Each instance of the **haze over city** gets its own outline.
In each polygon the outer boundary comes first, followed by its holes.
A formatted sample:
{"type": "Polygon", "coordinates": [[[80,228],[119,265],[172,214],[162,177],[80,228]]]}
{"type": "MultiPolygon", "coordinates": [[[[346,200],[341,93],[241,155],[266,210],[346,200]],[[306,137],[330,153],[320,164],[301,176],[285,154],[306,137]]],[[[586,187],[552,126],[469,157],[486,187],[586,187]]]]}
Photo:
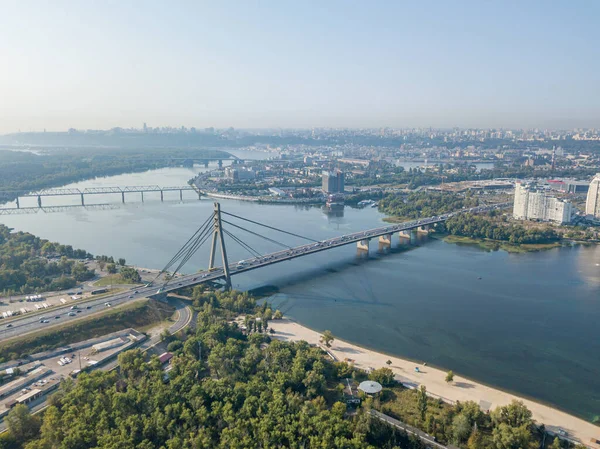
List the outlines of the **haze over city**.
{"type": "Polygon", "coordinates": [[[0,132],[140,127],[143,122],[158,126],[262,128],[269,127],[468,127],[551,128],[600,127],[599,3],[592,1],[554,2],[392,2],[183,2],[4,2],[0,19],[0,132]]]}
{"type": "Polygon", "coordinates": [[[324,0],[134,0],[0,0],[0,449],[219,449],[424,449],[600,449],[600,64],[599,0],[428,0],[324,0]]]}

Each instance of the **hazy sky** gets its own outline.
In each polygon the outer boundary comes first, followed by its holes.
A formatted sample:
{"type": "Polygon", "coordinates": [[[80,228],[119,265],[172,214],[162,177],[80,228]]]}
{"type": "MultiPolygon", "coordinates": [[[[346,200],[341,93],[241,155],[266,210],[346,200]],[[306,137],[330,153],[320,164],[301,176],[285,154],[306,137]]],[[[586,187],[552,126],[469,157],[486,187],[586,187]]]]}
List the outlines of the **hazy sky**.
{"type": "Polygon", "coordinates": [[[237,1],[59,1],[0,0],[0,133],[30,130],[80,128],[141,127],[144,121],[150,126],[281,127],[343,126],[354,127],[404,126],[521,127],[600,127],[600,2],[572,0],[383,1],[305,0],[237,1]]]}

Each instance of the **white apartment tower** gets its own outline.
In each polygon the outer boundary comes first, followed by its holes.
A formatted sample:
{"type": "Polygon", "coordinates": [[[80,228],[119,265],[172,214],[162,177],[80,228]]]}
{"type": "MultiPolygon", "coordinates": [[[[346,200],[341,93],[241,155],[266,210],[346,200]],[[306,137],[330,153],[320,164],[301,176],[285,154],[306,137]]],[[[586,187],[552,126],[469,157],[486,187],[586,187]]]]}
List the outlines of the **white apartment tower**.
{"type": "Polygon", "coordinates": [[[572,206],[571,202],[547,196],[544,192],[534,190],[518,182],[515,187],[515,193],[513,211],[513,217],[516,219],[533,219],[545,221],[550,221],[562,224],[571,222],[572,206]]]}
{"type": "Polygon", "coordinates": [[[587,196],[586,207],[586,215],[591,215],[596,218],[600,218],[600,173],[598,173],[591,181],[587,196]]]}

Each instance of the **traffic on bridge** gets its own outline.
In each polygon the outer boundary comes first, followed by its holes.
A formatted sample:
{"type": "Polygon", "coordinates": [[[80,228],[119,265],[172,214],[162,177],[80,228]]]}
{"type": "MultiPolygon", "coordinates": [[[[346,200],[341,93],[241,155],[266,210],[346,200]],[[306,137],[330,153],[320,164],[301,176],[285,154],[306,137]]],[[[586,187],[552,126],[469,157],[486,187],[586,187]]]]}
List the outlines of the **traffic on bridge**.
{"type": "Polygon", "coordinates": [[[231,288],[231,276],[311,254],[355,243],[359,249],[368,249],[368,243],[370,239],[381,237],[391,238],[392,234],[419,228],[424,228],[444,221],[458,214],[465,213],[479,213],[508,207],[512,203],[504,203],[475,207],[437,216],[390,225],[318,241],[221,211],[219,203],[215,203],[215,210],[212,214],[155,278],[156,280],[143,286],[86,302],[79,309],[79,313],[70,306],[54,308],[46,318],[37,315],[12,320],[10,324],[0,330],[0,341],[35,331],[55,323],[76,319],[87,314],[80,312],[96,311],[100,308],[116,306],[131,300],[152,297],[162,298],[169,292],[203,283],[225,280],[225,288],[231,288]],[[266,237],[223,218],[231,217],[286,234],[305,239],[311,242],[306,244],[263,255],[258,254],[242,240],[223,227],[223,222],[233,228],[241,229],[275,243],[279,243],[270,237],[266,237]],[[208,269],[187,275],[176,276],[186,263],[212,235],[212,245],[208,269]],[[231,263],[227,262],[224,235],[257,255],[255,257],[231,263]],[[219,267],[214,266],[218,242],[220,245],[223,264],[219,267]],[[157,282],[157,278],[167,273],[170,280],[157,282]],[[179,262],[173,272],[167,270],[179,262]]]}

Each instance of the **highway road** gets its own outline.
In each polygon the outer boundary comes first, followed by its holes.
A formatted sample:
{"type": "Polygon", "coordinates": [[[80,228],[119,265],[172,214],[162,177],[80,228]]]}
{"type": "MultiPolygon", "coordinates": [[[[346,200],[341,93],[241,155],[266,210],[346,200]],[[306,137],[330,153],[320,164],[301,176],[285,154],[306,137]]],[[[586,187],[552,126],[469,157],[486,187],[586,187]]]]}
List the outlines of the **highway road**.
{"type": "MultiPolygon", "coordinates": [[[[171,325],[168,329],[171,334],[173,334],[187,327],[190,323],[193,317],[193,312],[186,302],[178,298],[174,298],[169,301],[177,308],[175,309],[179,312],[176,322],[171,325]]],[[[48,396],[44,395],[33,402],[34,403],[29,404],[30,412],[34,414],[39,412],[47,407],[48,396]]],[[[153,350],[161,341],[161,335],[156,335],[149,339],[145,340],[142,344],[137,347],[143,351],[153,350]]],[[[101,366],[99,369],[105,371],[109,371],[118,366],[118,358],[117,358],[101,366]]],[[[3,419],[0,423],[0,433],[6,431],[7,426],[3,419]]]]}
{"type": "MultiPolygon", "coordinates": [[[[166,284],[161,282],[154,285],[149,284],[87,302],[79,307],[80,313],[70,307],[76,303],[50,309],[42,316],[38,314],[15,319],[0,328],[0,341],[11,338],[31,332],[45,329],[57,324],[81,318],[92,312],[97,312],[108,305],[115,306],[131,300],[144,298],[169,292],[207,282],[225,278],[224,269],[220,267],[209,271],[203,271],[173,279],[166,284]]],[[[410,230],[423,226],[436,224],[461,213],[476,213],[505,208],[513,203],[501,203],[493,205],[475,207],[433,217],[395,224],[340,236],[318,242],[308,244],[229,264],[230,275],[238,274],[296,258],[393,233],[410,230]]]]}

